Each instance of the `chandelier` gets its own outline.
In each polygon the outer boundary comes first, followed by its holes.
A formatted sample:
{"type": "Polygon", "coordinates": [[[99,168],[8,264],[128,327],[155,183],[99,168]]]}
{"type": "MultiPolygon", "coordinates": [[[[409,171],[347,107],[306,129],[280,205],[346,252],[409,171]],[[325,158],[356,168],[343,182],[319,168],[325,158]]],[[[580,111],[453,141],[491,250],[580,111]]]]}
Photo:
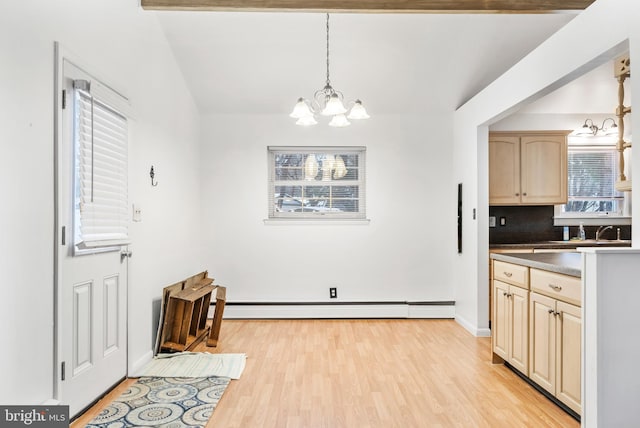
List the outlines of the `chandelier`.
{"type": "Polygon", "coordinates": [[[588,118],[580,128],[574,131],[573,135],[580,136],[587,136],[606,135],[604,136],[617,135],[618,133],[618,126],[613,118],[606,118],[600,127],[594,124],[593,120],[588,118]],[[606,125],[609,120],[613,123],[608,127],[606,125]]]}
{"type": "Polygon", "coordinates": [[[318,113],[323,116],[331,116],[329,126],[338,127],[344,127],[350,125],[349,119],[367,119],[370,117],[367,113],[362,103],[359,99],[347,103],[351,110],[348,110],[343,103],[344,98],[342,92],[336,90],[331,86],[329,68],[329,15],[327,12],[326,17],[326,84],[323,88],[315,92],[312,101],[299,97],[290,116],[291,117],[297,119],[296,125],[307,126],[318,124],[315,117],[318,113]]]}

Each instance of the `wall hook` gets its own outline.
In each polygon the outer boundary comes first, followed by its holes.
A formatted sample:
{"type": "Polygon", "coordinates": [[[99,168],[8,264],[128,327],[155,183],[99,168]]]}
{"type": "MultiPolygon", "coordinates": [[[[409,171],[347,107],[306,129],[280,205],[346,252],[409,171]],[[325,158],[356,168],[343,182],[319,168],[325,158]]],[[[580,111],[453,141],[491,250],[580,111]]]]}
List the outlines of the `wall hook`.
{"type": "Polygon", "coordinates": [[[155,186],[159,185],[158,184],[157,180],[154,184],[154,180],[155,174],[153,165],[152,164],[150,171],[149,176],[150,174],[151,181],[151,185],[155,187],[155,186]]]}

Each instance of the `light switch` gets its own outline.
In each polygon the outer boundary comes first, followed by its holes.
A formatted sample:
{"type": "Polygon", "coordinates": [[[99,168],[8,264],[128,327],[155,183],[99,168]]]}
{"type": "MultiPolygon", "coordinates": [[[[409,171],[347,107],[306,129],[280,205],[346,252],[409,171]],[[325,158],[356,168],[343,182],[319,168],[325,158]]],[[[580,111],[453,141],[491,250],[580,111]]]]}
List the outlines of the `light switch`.
{"type": "Polygon", "coordinates": [[[141,222],[141,208],[139,205],[133,204],[133,221],[136,222],[141,222]]]}

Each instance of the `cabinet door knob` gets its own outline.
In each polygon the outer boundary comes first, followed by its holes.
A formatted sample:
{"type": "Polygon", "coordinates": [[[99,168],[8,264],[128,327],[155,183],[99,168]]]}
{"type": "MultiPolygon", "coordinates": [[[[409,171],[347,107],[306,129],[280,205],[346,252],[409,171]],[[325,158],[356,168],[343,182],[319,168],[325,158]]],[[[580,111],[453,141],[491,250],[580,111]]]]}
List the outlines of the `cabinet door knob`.
{"type": "Polygon", "coordinates": [[[527,193],[525,192],[524,191],[523,196],[527,196],[527,193]]]}
{"type": "Polygon", "coordinates": [[[519,193],[515,193],[515,196],[519,196],[519,193]]]}
{"type": "Polygon", "coordinates": [[[508,296],[508,293],[507,292],[503,292],[503,296],[506,296],[504,297],[508,296]]]}
{"type": "Polygon", "coordinates": [[[554,310],[553,309],[549,309],[548,312],[550,314],[554,314],[554,310]]]}

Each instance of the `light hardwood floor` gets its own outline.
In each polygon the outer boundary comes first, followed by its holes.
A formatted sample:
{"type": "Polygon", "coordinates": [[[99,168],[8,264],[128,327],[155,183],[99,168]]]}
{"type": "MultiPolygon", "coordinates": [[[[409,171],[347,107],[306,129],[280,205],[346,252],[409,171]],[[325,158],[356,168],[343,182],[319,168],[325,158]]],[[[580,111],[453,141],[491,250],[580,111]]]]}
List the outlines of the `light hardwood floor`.
{"type": "MultiPolygon", "coordinates": [[[[207,426],[228,428],[309,427],[346,428],[385,427],[510,427],[579,427],[579,423],[505,367],[491,363],[490,338],[475,338],[453,320],[223,320],[218,348],[208,348],[202,344],[196,350],[219,353],[247,353],[246,367],[241,379],[231,381],[207,426]]],[[[72,427],[84,426],[107,404],[136,380],[127,380],[112,393],[73,423],[72,427]]]]}

